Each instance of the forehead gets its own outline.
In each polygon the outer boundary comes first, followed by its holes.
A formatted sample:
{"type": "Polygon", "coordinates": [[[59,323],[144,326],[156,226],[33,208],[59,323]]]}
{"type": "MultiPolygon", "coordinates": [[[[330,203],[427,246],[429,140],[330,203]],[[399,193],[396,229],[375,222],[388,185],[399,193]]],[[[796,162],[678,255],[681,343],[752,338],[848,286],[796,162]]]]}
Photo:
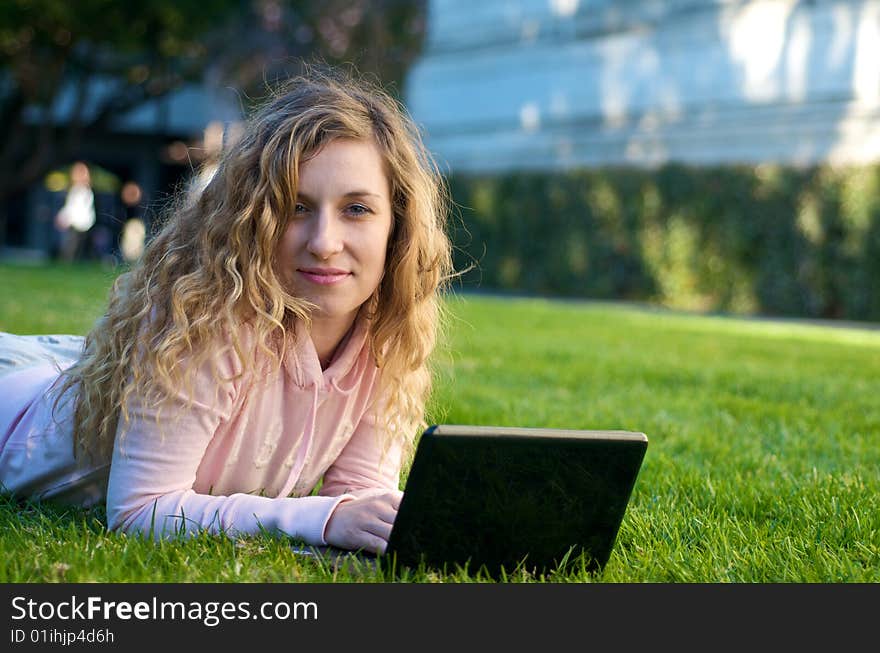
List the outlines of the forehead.
{"type": "Polygon", "coordinates": [[[331,140],[299,165],[299,189],[307,193],[309,188],[333,191],[347,192],[356,187],[388,196],[389,183],[385,158],[377,145],[371,140],[339,139],[331,140]]]}

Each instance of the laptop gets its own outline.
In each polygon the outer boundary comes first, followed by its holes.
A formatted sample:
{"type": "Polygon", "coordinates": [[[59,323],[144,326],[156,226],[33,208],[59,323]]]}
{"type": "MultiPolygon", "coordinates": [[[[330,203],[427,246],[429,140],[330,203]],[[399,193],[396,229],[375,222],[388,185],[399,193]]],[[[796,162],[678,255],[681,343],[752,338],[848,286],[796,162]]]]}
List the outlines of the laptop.
{"type": "Polygon", "coordinates": [[[397,568],[421,566],[452,572],[461,567],[474,574],[481,570],[493,578],[519,570],[545,574],[571,563],[594,572],[604,567],[610,556],[648,446],[648,438],[641,432],[456,425],[432,425],[420,437],[385,554],[386,561],[397,568]]]}

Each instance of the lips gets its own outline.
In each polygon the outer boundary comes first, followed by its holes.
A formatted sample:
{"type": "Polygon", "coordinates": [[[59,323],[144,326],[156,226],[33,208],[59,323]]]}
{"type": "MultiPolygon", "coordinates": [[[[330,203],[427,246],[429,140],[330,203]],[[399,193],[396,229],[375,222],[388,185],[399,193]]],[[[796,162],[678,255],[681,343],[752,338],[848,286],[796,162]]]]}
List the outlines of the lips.
{"type": "Polygon", "coordinates": [[[309,281],[321,285],[331,285],[342,281],[349,277],[351,273],[345,270],[334,268],[298,268],[299,274],[309,281]]]}

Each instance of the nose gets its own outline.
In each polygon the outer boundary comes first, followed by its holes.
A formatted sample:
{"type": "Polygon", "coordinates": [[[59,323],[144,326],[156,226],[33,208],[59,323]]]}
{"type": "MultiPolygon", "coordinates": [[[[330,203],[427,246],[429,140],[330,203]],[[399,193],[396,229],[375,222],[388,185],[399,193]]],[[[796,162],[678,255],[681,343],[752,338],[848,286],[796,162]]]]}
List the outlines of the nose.
{"type": "Polygon", "coordinates": [[[321,210],[312,222],[307,244],[307,248],[310,253],[321,260],[326,260],[343,250],[342,230],[338,220],[329,210],[321,210]]]}

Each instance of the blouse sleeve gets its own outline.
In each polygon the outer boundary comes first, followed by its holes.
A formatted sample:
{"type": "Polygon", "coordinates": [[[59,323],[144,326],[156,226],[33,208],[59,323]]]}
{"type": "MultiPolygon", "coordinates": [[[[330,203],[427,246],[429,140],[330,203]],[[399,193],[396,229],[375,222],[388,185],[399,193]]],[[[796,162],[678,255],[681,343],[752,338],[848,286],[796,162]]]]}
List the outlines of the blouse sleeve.
{"type": "MultiPolygon", "coordinates": [[[[240,493],[221,496],[199,494],[193,489],[197,471],[208,446],[220,423],[230,418],[240,389],[239,381],[217,381],[209,361],[199,369],[193,384],[191,400],[187,392],[181,391],[162,407],[161,413],[138,397],[128,403],[130,419],[126,429],[121,425],[114,446],[107,495],[108,529],[140,534],[158,539],[205,531],[235,536],[269,531],[299,538],[312,545],[325,545],[324,532],[328,519],[338,503],[351,496],[266,497],[240,493]]],[[[231,375],[233,368],[230,355],[217,365],[220,378],[231,375]]]]}

